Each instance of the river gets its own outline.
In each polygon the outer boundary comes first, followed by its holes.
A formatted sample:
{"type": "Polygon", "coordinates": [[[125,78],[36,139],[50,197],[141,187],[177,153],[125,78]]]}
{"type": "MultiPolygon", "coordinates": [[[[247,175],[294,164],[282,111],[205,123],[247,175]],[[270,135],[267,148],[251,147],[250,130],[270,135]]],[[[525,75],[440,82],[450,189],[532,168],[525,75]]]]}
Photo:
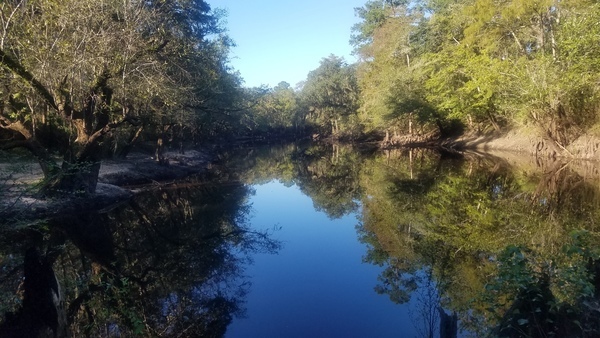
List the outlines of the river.
{"type": "Polygon", "coordinates": [[[328,145],[309,144],[237,149],[223,152],[211,171],[169,184],[147,186],[130,201],[98,213],[84,212],[41,221],[29,226],[3,231],[0,243],[0,311],[6,315],[2,329],[31,320],[30,331],[45,325],[61,327],[72,336],[98,336],[277,337],[443,337],[466,336],[599,336],[600,304],[595,288],[600,285],[599,178],[593,162],[572,163],[519,156],[441,153],[426,149],[380,151],[328,145]],[[44,310],[41,300],[52,295],[55,277],[61,286],[61,306],[44,310]],[[24,270],[30,273],[37,289],[22,280],[24,270]]]}

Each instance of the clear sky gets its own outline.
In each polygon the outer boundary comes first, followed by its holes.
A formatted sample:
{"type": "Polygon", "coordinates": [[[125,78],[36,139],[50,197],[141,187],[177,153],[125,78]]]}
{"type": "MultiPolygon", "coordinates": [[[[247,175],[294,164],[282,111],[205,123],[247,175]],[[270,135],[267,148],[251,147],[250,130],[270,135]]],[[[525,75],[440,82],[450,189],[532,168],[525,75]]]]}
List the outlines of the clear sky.
{"type": "Polygon", "coordinates": [[[354,14],[354,8],[363,6],[367,0],[308,0],[300,1],[270,0],[205,0],[214,8],[224,8],[228,13],[226,20],[230,37],[234,40],[237,46],[232,51],[232,66],[240,72],[245,81],[245,86],[252,87],[264,84],[272,87],[285,80],[294,87],[299,82],[305,80],[308,72],[318,67],[321,59],[331,54],[344,57],[351,64],[357,59],[351,54],[352,48],[349,44],[351,28],[358,20],[354,14]]]}

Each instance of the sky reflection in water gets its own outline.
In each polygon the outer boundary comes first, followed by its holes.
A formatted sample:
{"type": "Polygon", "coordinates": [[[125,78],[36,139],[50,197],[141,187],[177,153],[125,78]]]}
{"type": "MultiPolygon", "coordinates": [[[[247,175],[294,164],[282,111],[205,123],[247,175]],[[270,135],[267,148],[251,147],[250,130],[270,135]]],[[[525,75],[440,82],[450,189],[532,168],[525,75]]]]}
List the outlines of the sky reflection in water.
{"type": "Polygon", "coordinates": [[[296,186],[287,187],[276,181],[254,187],[256,192],[250,201],[253,206],[252,226],[257,229],[271,228],[276,225],[282,227],[272,237],[281,240],[284,246],[278,255],[259,254],[255,256],[255,262],[245,271],[253,283],[247,299],[247,318],[236,318],[228,329],[226,337],[382,337],[415,336],[416,332],[409,313],[411,304],[396,305],[384,295],[379,295],[373,290],[382,268],[361,262],[367,248],[358,241],[355,227],[358,222],[356,213],[352,213],[341,218],[332,220],[323,212],[316,211],[310,198],[304,195],[296,186]]]}

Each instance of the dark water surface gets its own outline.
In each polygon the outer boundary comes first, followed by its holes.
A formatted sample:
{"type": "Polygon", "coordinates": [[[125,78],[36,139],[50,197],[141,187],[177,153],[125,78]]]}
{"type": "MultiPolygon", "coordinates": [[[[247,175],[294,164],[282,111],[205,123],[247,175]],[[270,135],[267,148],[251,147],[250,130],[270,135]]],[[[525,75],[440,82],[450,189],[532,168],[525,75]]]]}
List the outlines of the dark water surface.
{"type": "Polygon", "coordinates": [[[380,152],[327,145],[287,145],[225,152],[209,172],[170,184],[150,186],[127,203],[98,213],[86,212],[2,229],[0,239],[0,336],[36,336],[39,332],[98,337],[136,336],[195,337],[450,337],[458,336],[595,337],[600,335],[600,301],[596,290],[600,283],[600,212],[599,175],[595,164],[544,160],[532,158],[445,154],[423,149],[380,152]]]}

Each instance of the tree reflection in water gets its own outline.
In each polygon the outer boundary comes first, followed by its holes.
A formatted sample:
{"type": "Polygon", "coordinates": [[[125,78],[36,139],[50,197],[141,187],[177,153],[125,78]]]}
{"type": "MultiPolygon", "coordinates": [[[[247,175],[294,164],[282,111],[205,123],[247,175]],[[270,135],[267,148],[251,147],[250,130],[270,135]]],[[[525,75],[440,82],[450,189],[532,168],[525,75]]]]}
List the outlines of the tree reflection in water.
{"type": "Polygon", "coordinates": [[[540,161],[514,167],[506,161],[490,156],[451,156],[424,149],[395,150],[381,153],[327,145],[291,145],[221,154],[227,167],[236,168],[240,183],[227,178],[190,181],[140,194],[130,204],[106,213],[66,218],[0,237],[1,281],[2,312],[19,310],[22,296],[14,294],[19,288],[24,253],[32,246],[42,253],[41,265],[51,263],[64,288],[65,312],[71,334],[105,336],[140,332],[147,335],[221,336],[234,313],[241,311],[247,284],[239,276],[248,253],[259,251],[275,252],[278,246],[265,234],[251,232],[246,224],[248,188],[241,184],[257,184],[277,179],[289,186],[295,185],[312,199],[315,207],[334,219],[350,212],[361,212],[356,234],[366,246],[364,261],[382,268],[375,290],[397,303],[412,303],[415,320],[425,337],[434,332],[446,337],[456,336],[456,323],[476,336],[600,336],[600,311],[600,234],[597,225],[600,214],[600,195],[597,172],[583,164],[540,161]]]}
{"type": "Polygon", "coordinates": [[[412,312],[429,316],[412,322],[427,324],[421,332],[428,337],[435,320],[442,327],[435,330],[446,336],[456,335],[451,329],[456,316],[462,328],[478,336],[519,335],[541,336],[568,332],[569,336],[598,336],[600,314],[599,295],[594,289],[600,286],[599,258],[594,253],[600,244],[597,222],[600,217],[600,195],[597,170],[585,163],[563,163],[559,161],[525,158],[509,159],[522,162],[515,167],[506,160],[491,156],[468,155],[464,156],[425,149],[401,149],[379,152],[362,152],[350,147],[315,145],[300,147],[293,145],[252,152],[244,151],[245,157],[233,157],[244,169],[244,179],[251,183],[278,179],[289,185],[294,184],[313,199],[316,208],[335,218],[360,208],[362,217],[356,229],[360,240],[368,246],[364,261],[384,268],[374,291],[388,296],[395,303],[415,302],[424,285],[435,285],[439,302],[430,294],[412,312]],[[534,290],[552,304],[552,316],[528,318],[515,316],[508,310],[529,311],[522,299],[531,294],[522,290],[534,290]],[[527,261],[526,265],[512,265],[502,253],[512,247],[522,248],[527,261]],[[547,324],[537,325],[534,320],[543,320],[547,324]],[[511,332],[506,326],[516,326],[511,332]]]}
{"type": "Polygon", "coordinates": [[[561,163],[552,163],[537,171],[516,171],[499,159],[480,157],[445,160],[438,154],[418,149],[415,162],[415,155],[398,152],[393,156],[371,159],[369,175],[364,177],[363,219],[358,228],[362,241],[368,245],[365,261],[385,267],[375,291],[387,294],[393,302],[407,303],[425,280],[421,275],[428,270],[441,296],[438,305],[458,314],[463,328],[479,336],[542,337],[549,335],[578,337],[599,335],[600,306],[595,288],[599,287],[598,268],[600,236],[597,231],[599,193],[593,182],[561,163]]]}
{"type": "MultiPolygon", "coordinates": [[[[16,258],[30,247],[37,248],[62,285],[62,305],[54,306],[58,312],[63,312],[66,322],[59,324],[73,336],[128,336],[136,334],[149,336],[221,337],[234,314],[243,312],[243,300],[250,284],[242,277],[243,267],[253,252],[276,252],[280,245],[269,238],[269,234],[252,231],[247,222],[249,207],[245,202],[251,190],[240,182],[197,179],[178,184],[149,190],[136,196],[131,202],[106,213],[85,213],[60,218],[32,228],[14,233],[2,242],[2,295],[9,295],[17,289],[21,276],[19,263],[23,258],[16,258]]],[[[3,303],[3,312],[12,311],[3,324],[3,330],[16,336],[31,333],[31,317],[25,306],[21,307],[19,297],[12,296],[12,302],[3,303]]],[[[47,328],[40,328],[42,334],[50,332],[47,328]]],[[[47,284],[41,283],[37,287],[46,288],[47,284]]]]}

